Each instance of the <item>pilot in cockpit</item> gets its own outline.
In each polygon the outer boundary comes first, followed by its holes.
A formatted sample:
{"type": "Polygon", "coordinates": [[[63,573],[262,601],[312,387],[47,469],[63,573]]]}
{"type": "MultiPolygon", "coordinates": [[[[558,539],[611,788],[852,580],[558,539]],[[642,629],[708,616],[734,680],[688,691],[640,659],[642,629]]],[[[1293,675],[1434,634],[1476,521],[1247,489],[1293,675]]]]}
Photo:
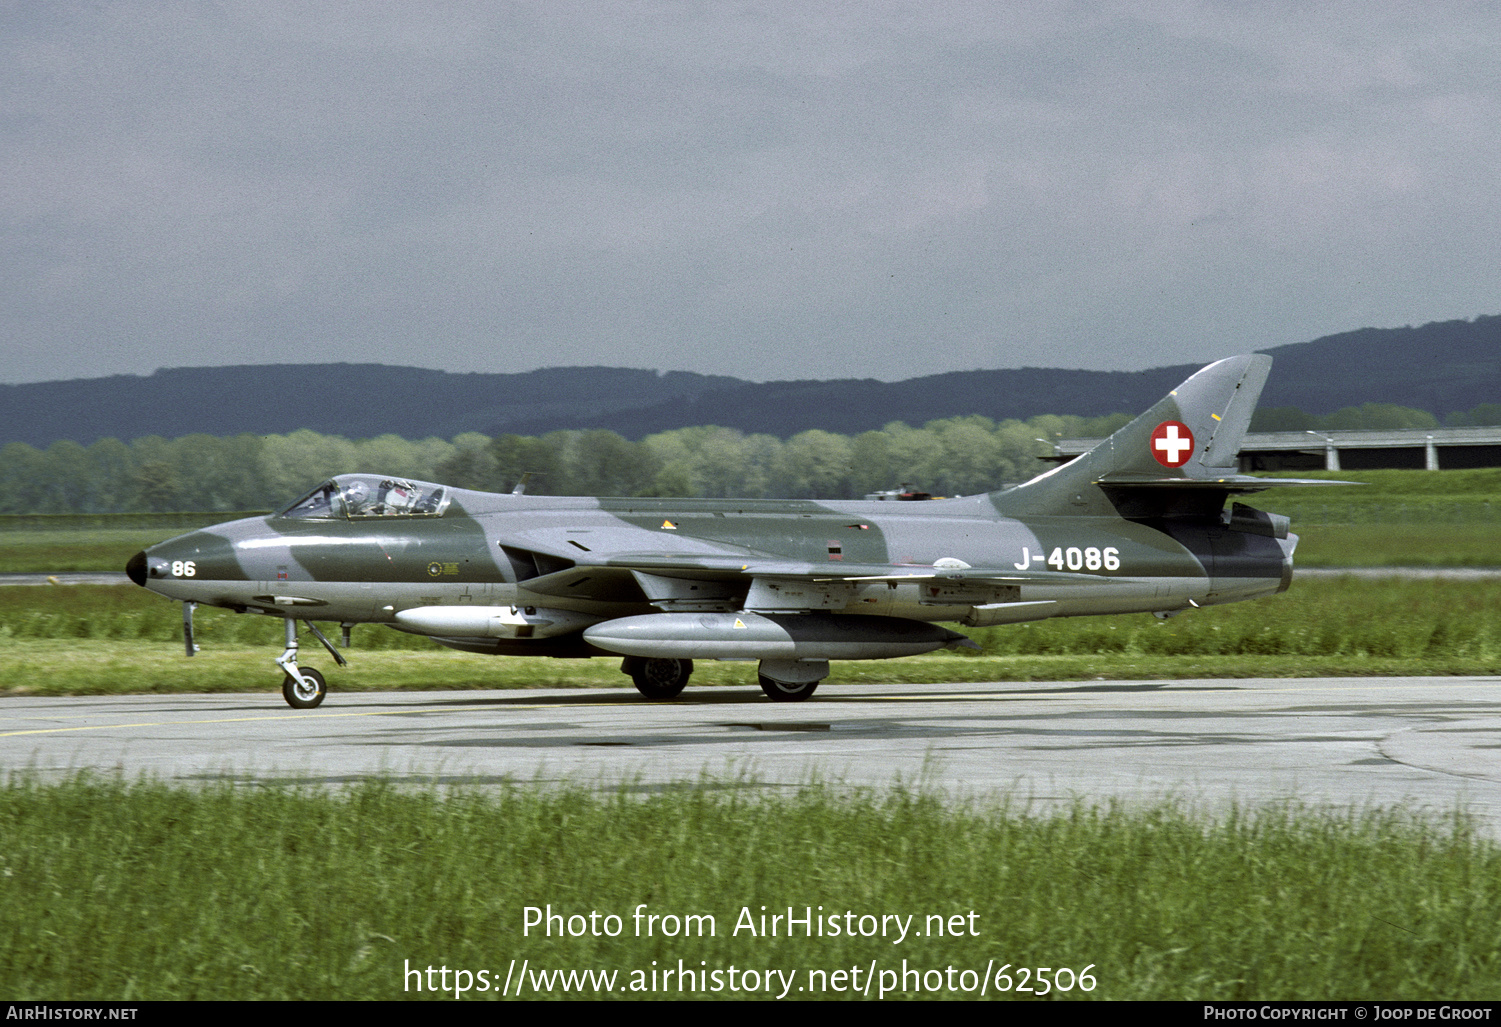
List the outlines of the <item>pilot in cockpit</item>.
{"type": "Polygon", "coordinates": [[[380,483],[381,493],[377,498],[378,512],[390,515],[396,515],[408,512],[416,497],[416,491],[409,483],[391,480],[384,480],[380,483]]]}
{"type": "Polygon", "coordinates": [[[348,516],[359,516],[368,513],[367,507],[370,499],[368,486],[362,481],[357,480],[348,484],[343,491],[343,495],[345,502],[348,516]]]}

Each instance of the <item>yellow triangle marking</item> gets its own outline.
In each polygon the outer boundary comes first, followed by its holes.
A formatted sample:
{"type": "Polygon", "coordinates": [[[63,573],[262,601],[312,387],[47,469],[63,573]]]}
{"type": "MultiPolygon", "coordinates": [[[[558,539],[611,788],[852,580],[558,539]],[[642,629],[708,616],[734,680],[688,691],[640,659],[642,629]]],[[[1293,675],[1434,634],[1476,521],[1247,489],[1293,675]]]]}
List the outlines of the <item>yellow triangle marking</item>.
{"type": "Polygon", "coordinates": [[[663,529],[674,530],[678,527],[674,522],[665,519],[661,526],[663,529]]]}
{"type": "Polygon", "coordinates": [[[737,618],[734,623],[733,627],[739,629],[743,629],[747,627],[741,619],[737,618]]]}

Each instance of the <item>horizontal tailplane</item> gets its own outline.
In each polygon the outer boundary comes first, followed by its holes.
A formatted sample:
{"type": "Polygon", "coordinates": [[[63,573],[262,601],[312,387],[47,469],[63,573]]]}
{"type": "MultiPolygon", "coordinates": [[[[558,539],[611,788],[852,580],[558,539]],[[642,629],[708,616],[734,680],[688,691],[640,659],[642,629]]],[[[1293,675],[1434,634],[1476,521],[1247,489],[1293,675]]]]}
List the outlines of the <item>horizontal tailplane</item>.
{"type": "Polygon", "coordinates": [[[1196,372],[1151,408],[1085,454],[1014,489],[991,495],[998,510],[1008,516],[1122,515],[1127,517],[1190,516],[1214,513],[1231,493],[1251,492],[1283,484],[1339,484],[1333,482],[1260,478],[1238,474],[1238,454],[1273,361],[1266,354],[1248,354],[1220,360],[1196,372]]]}

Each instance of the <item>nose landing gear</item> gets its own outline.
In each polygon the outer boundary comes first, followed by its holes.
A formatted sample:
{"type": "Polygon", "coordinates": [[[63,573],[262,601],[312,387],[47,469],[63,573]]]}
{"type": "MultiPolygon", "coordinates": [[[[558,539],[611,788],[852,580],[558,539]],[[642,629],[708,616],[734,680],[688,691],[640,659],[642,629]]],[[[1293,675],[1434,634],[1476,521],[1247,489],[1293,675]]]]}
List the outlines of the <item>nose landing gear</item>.
{"type": "MultiPolygon", "coordinates": [[[[282,655],[275,661],[285,672],[282,688],[284,699],[291,707],[299,709],[311,709],[321,704],[327,694],[327,685],[321,673],[315,669],[298,667],[297,656],[299,647],[298,638],[297,619],[289,616],[285,618],[286,647],[282,655]]],[[[347,666],[347,661],[311,621],[304,621],[310,631],[329,652],[340,666],[347,666]]]]}

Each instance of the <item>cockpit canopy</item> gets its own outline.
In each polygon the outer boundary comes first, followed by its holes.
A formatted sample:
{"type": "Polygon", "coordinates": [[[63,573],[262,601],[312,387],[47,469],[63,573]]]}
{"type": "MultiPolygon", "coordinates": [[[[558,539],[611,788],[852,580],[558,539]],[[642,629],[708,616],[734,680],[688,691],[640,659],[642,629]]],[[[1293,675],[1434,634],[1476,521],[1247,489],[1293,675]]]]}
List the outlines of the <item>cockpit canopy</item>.
{"type": "Polygon", "coordinates": [[[361,519],[383,517],[441,517],[451,499],[445,486],[406,479],[373,475],[353,474],[339,476],[325,482],[281,511],[278,516],[286,518],[341,519],[361,519]]]}

